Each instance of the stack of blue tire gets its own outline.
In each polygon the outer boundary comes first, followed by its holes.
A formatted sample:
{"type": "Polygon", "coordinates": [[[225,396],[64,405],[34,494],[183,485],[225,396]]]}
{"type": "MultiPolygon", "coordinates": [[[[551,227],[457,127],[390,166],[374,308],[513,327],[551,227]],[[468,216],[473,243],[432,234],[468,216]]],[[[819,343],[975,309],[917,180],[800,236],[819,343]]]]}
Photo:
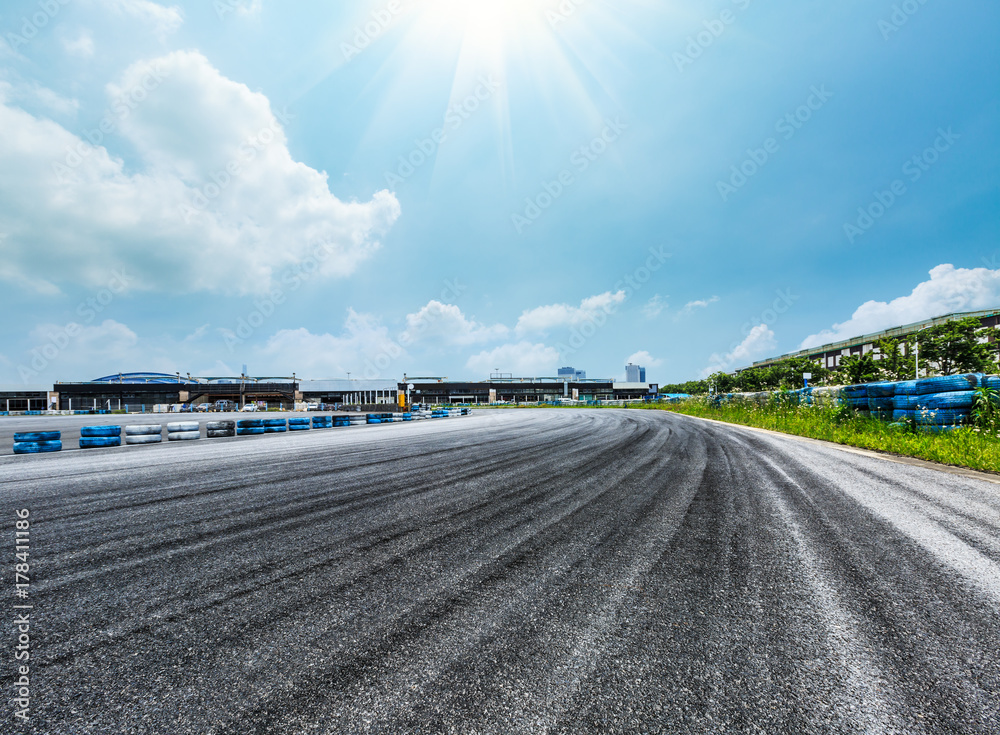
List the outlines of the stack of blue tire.
{"type": "Polygon", "coordinates": [[[405,421],[412,421],[414,416],[410,413],[403,413],[402,416],[402,420],[405,421]]]}
{"type": "Polygon", "coordinates": [[[310,430],[311,426],[311,419],[308,417],[292,417],[294,418],[289,418],[287,423],[289,431],[299,431],[310,430]]]}
{"type": "Polygon", "coordinates": [[[56,452],[62,450],[61,431],[48,431],[46,432],[22,432],[14,434],[13,450],[15,454],[26,454],[56,452]]]}
{"type": "Polygon", "coordinates": [[[368,424],[392,423],[393,419],[393,413],[369,413],[366,418],[368,424]]]}
{"type": "Polygon", "coordinates": [[[347,416],[338,416],[334,417],[331,417],[331,423],[333,427],[348,427],[352,424],[351,417],[347,416]]]}
{"type": "Polygon", "coordinates": [[[261,419],[245,419],[243,420],[238,420],[236,432],[238,436],[249,435],[258,435],[264,433],[264,421],[261,419]]]}
{"type": "Polygon", "coordinates": [[[332,428],[333,424],[333,420],[332,416],[314,416],[312,419],[312,429],[319,429],[332,428]]]}
{"type": "Polygon", "coordinates": [[[893,400],[896,389],[896,383],[892,382],[879,382],[867,384],[868,409],[872,417],[887,421],[892,419],[894,408],[893,400]]]}
{"type": "Polygon", "coordinates": [[[79,441],[79,445],[81,449],[92,448],[115,447],[121,446],[121,426],[112,426],[104,425],[102,426],[86,426],[81,428],[81,437],[79,441]]]}
{"type": "Polygon", "coordinates": [[[915,412],[915,419],[918,426],[927,431],[946,431],[958,426],[969,423],[972,409],[975,401],[975,391],[981,387],[990,387],[984,375],[977,373],[926,378],[916,381],[917,405],[915,412]]]}
{"type": "Polygon", "coordinates": [[[863,384],[846,386],[841,389],[842,400],[845,404],[858,411],[867,413],[869,409],[867,385],[863,384]]]}
{"type": "Polygon", "coordinates": [[[918,381],[910,380],[896,383],[892,401],[893,405],[892,422],[898,424],[911,425],[914,421],[919,398],[916,389],[918,381]]]}
{"type": "Polygon", "coordinates": [[[264,433],[282,433],[287,431],[287,423],[285,419],[279,419],[273,418],[271,419],[263,419],[263,423],[264,433]]]}

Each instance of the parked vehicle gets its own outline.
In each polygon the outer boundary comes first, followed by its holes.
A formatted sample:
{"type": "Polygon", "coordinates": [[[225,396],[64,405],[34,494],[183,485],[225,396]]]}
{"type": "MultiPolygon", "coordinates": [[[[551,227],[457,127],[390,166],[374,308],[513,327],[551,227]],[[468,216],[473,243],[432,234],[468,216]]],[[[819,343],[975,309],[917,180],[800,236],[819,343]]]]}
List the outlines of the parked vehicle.
{"type": "Polygon", "coordinates": [[[243,412],[255,412],[258,410],[258,406],[255,404],[245,404],[241,410],[243,412]]]}

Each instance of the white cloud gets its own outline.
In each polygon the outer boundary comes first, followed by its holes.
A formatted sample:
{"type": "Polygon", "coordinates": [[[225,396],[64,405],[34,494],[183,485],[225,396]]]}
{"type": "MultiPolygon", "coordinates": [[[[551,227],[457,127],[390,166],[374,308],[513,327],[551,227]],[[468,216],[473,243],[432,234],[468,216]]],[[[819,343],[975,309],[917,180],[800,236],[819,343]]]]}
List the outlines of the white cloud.
{"type": "Polygon", "coordinates": [[[657,294],[650,299],[647,303],[643,305],[642,310],[647,319],[653,319],[660,315],[665,309],[669,308],[669,305],[665,298],[657,294]]]}
{"type": "Polygon", "coordinates": [[[753,361],[763,357],[775,349],[777,345],[774,332],[765,324],[759,324],[752,329],[743,341],[734,347],[730,352],[723,355],[713,354],[709,359],[709,366],[702,371],[702,378],[720,371],[729,371],[735,368],[747,366],[753,361]]]}
{"type": "Polygon", "coordinates": [[[465,345],[503,339],[507,336],[510,330],[502,324],[487,326],[465,317],[459,307],[432,300],[417,312],[406,315],[406,327],[399,340],[404,344],[428,341],[443,345],[465,345]]]}
{"type": "Polygon", "coordinates": [[[178,6],[164,6],[149,0],[101,0],[102,4],[107,8],[121,15],[129,16],[152,28],[157,35],[163,37],[177,30],[183,24],[183,12],[178,6]]]}
{"type": "Polygon", "coordinates": [[[644,367],[658,367],[663,365],[664,360],[653,357],[648,351],[643,350],[634,353],[626,359],[626,364],[630,363],[644,367]]]}
{"type": "Polygon", "coordinates": [[[341,202],[329,192],[326,175],[292,159],[282,127],[264,96],[222,76],[197,52],[178,52],[132,65],[109,91],[125,115],[115,122],[139,154],[139,162],[128,166],[100,145],[102,134],[95,128],[92,146],[59,125],[0,101],[0,228],[8,236],[0,241],[0,278],[51,290],[53,283],[66,280],[100,287],[116,266],[133,275],[133,288],[250,293],[267,291],[283,273],[310,259],[319,261],[318,272],[328,277],[350,274],[380,246],[377,239],[399,216],[399,203],[389,191],[377,192],[370,202],[341,202]],[[235,174],[226,173],[228,163],[240,166],[235,174]]]}
{"type": "Polygon", "coordinates": [[[92,37],[88,31],[83,30],[74,38],[66,37],[62,39],[63,48],[68,54],[85,58],[93,57],[94,49],[94,43],[92,37]]]}
{"type": "Polygon", "coordinates": [[[894,327],[956,312],[992,309],[1000,306],[1000,270],[955,268],[952,264],[942,264],[930,270],[930,280],[919,283],[909,295],[899,297],[889,302],[869,301],[857,308],[850,319],[842,323],[834,324],[832,328],[810,336],[801,343],[800,350],[880,331],[894,327]]]}
{"type": "Polygon", "coordinates": [[[519,377],[530,377],[555,375],[560,358],[559,350],[542,344],[533,344],[527,341],[503,345],[489,351],[484,351],[470,357],[467,362],[466,367],[478,376],[486,377],[497,368],[506,373],[511,373],[519,377]]]}
{"type": "Polygon", "coordinates": [[[392,379],[402,375],[403,366],[399,361],[407,357],[406,351],[390,337],[387,328],[381,325],[376,317],[349,309],[342,334],[315,334],[304,328],[281,330],[268,339],[263,347],[255,351],[254,363],[278,374],[289,374],[296,370],[299,377],[314,379],[344,377],[350,371],[355,378],[372,379],[392,379]]]}
{"type": "Polygon", "coordinates": [[[720,300],[718,296],[712,296],[711,298],[703,300],[696,300],[688,302],[678,313],[675,318],[678,319],[688,316],[698,309],[706,308],[710,305],[719,301],[720,300]]]}
{"type": "Polygon", "coordinates": [[[35,83],[18,82],[16,85],[6,81],[0,81],[0,103],[9,100],[24,103],[31,107],[40,108],[58,115],[71,117],[76,115],[79,109],[79,100],[67,98],[48,88],[35,83]]]}
{"type": "Polygon", "coordinates": [[[567,304],[556,304],[543,306],[524,311],[521,315],[515,327],[515,331],[519,336],[529,333],[542,333],[555,328],[576,326],[583,323],[598,320],[604,315],[612,313],[617,305],[623,303],[626,297],[625,292],[620,290],[616,292],[607,292],[586,298],[577,307],[567,304]]]}

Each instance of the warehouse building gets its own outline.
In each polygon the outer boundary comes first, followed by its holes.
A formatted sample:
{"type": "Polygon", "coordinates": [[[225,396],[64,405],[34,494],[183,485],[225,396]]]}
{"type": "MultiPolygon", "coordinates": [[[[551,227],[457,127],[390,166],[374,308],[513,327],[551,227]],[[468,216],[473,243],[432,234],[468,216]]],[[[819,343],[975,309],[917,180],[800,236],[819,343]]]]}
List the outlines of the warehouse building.
{"type": "Polygon", "coordinates": [[[658,384],[616,382],[611,380],[592,379],[570,380],[568,376],[561,379],[557,377],[544,377],[532,378],[494,377],[489,380],[476,382],[450,381],[446,378],[411,378],[398,386],[400,391],[409,391],[410,402],[430,404],[549,403],[565,401],[602,402],[643,399],[658,392],[658,384]]]}
{"type": "MultiPolygon", "coordinates": [[[[884,339],[896,339],[901,341],[907,337],[916,337],[919,343],[919,332],[930,327],[956,320],[971,317],[979,318],[983,327],[993,327],[1000,326],[1000,310],[986,310],[980,311],[954,313],[842,341],[811,348],[756,362],[751,366],[737,371],[768,366],[790,358],[807,357],[829,369],[839,368],[842,358],[852,355],[858,356],[872,352],[878,354],[877,341],[884,339]]],[[[909,355],[907,348],[902,346],[903,355],[909,355]]]]}

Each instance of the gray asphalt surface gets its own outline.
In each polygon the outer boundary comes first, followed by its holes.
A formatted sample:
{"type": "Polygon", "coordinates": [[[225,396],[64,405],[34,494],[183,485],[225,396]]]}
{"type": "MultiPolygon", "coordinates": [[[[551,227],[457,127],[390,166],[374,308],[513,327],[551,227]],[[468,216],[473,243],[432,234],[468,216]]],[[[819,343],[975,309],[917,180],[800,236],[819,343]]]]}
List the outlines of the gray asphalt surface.
{"type": "MultiPolygon", "coordinates": [[[[94,452],[0,458],[0,504],[6,585],[12,582],[14,508],[31,508],[31,721],[23,728],[6,712],[0,732],[50,733],[997,733],[1000,711],[1000,486],[656,411],[612,410],[477,411],[472,417],[94,452]]],[[[13,626],[8,622],[2,673],[5,698],[13,689],[13,626]]]]}

